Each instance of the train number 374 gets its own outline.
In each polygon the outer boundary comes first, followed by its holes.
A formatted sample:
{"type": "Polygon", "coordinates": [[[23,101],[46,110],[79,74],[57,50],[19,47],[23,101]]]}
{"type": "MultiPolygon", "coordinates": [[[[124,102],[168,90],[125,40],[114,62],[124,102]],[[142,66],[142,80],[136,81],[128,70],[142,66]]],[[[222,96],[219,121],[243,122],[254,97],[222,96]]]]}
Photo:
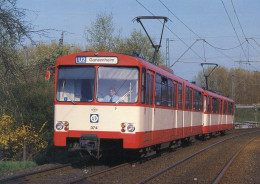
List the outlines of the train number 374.
{"type": "Polygon", "coordinates": [[[90,128],[91,130],[95,130],[98,129],[98,126],[91,126],[90,128]]]}

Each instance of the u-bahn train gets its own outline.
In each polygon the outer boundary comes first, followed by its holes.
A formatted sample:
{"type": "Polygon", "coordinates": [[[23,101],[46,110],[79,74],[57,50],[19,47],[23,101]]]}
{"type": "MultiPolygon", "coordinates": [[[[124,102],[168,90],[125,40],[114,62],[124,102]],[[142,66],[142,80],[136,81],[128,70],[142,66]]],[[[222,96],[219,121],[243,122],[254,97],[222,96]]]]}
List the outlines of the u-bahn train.
{"type": "Polygon", "coordinates": [[[82,53],[71,54],[58,58],[55,67],[55,87],[54,146],[69,146],[88,151],[93,156],[100,157],[102,151],[114,147],[121,148],[124,150],[141,150],[145,152],[149,150],[157,150],[166,145],[170,146],[176,141],[195,136],[199,136],[227,130],[233,128],[234,104],[234,100],[203,89],[174,75],[173,71],[167,67],[154,65],[138,57],[121,54],[102,52],[80,52],[82,53]]]}

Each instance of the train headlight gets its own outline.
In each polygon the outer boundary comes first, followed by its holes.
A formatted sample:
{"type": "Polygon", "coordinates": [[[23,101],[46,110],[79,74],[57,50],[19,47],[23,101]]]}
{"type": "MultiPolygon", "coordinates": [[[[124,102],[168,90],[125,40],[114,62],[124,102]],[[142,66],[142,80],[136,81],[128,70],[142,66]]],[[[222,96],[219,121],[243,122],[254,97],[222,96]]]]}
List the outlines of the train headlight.
{"type": "Polygon", "coordinates": [[[58,121],[58,123],[56,125],[56,129],[58,130],[62,130],[64,126],[62,121],[58,121]]]}
{"type": "Polygon", "coordinates": [[[69,125],[68,121],[65,121],[64,124],[64,126],[67,126],[65,127],[69,126],[69,125]]]}
{"type": "Polygon", "coordinates": [[[135,126],[132,124],[128,124],[127,129],[129,132],[134,132],[135,130],[135,126]]]}
{"type": "Polygon", "coordinates": [[[125,128],[126,124],[125,126],[125,123],[121,123],[121,127],[124,128],[125,128]]]}

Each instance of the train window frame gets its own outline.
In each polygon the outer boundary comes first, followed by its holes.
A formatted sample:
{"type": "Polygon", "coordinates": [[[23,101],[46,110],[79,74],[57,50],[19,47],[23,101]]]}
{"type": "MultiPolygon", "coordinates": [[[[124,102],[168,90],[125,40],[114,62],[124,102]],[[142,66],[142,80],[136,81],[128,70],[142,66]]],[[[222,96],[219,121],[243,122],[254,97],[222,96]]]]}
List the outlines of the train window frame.
{"type": "Polygon", "coordinates": [[[207,95],[204,95],[203,98],[203,112],[206,113],[207,111],[207,102],[208,98],[207,95]]]}
{"type": "Polygon", "coordinates": [[[220,103],[220,112],[218,113],[223,114],[223,100],[221,99],[219,99],[220,103]]]}
{"type": "Polygon", "coordinates": [[[150,74],[148,73],[146,73],[146,95],[145,93],[146,97],[146,100],[145,98],[146,104],[147,105],[149,105],[149,100],[150,96],[149,92],[150,94],[150,74]]]}
{"type": "Polygon", "coordinates": [[[177,108],[177,82],[175,81],[173,81],[173,87],[172,85],[173,91],[172,89],[173,92],[173,96],[172,94],[173,97],[173,101],[172,99],[173,103],[173,108],[177,108]]]}
{"type": "MultiPolygon", "coordinates": [[[[127,66],[106,66],[103,65],[96,67],[96,101],[99,103],[116,103],[135,104],[139,102],[140,96],[139,98],[140,88],[140,69],[139,67],[127,66]],[[105,93],[102,93],[104,87],[105,86],[100,84],[101,80],[105,80],[103,79],[109,79],[120,87],[118,87],[119,89],[115,86],[112,85],[108,87],[111,88],[109,89],[114,88],[119,99],[115,102],[105,101],[106,96],[110,95],[108,93],[109,91],[105,93]],[[105,71],[109,68],[115,70],[121,69],[125,69],[125,71],[121,71],[120,75],[128,79],[129,79],[130,76],[126,77],[126,74],[130,75],[134,71],[136,72],[132,79],[132,81],[136,83],[131,85],[131,81],[129,81],[129,85],[126,91],[125,90],[124,85],[127,84],[126,81],[121,84],[117,84],[117,80],[115,83],[113,80],[116,76],[118,80],[117,72],[113,71],[105,71]],[[111,78],[108,78],[107,74],[109,74],[111,78]],[[127,69],[129,69],[132,71],[127,71],[127,69]],[[133,95],[132,92],[136,92],[133,95]],[[121,74],[124,73],[124,75],[121,74]]],[[[103,81],[103,84],[106,84],[106,81],[103,81]]]]}
{"type": "Polygon", "coordinates": [[[183,84],[180,82],[178,82],[178,98],[177,96],[178,100],[178,107],[177,105],[178,109],[183,109],[183,84]]]}
{"type": "Polygon", "coordinates": [[[161,100],[161,106],[165,106],[168,107],[168,79],[166,77],[162,76],[161,83],[161,95],[162,93],[161,100]]]}
{"type": "Polygon", "coordinates": [[[207,112],[207,108],[206,110],[203,109],[207,107],[203,106],[204,102],[203,103],[204,98],[201,96],[203,96],[201,91],[199,91],[195,89],[193,91],[193,110],[196,111],[203,112],[201,111],[206,112],[207,112]]]}
{"type": "Polygon", "coordinates": [[[232,102],[228,102],[228,115],[233,115],[234,109],[234,103],[232,102]]]}
{"type": "Polygon", "coordinates": [[[156,106],[160,106],[161,104],[161,100],[162,96],[161,89],[162,88],[161,85],[162,76],[160,74],[156,73],[155,80],[155,104],[156,106]]]}
{"type": "Polygon", "coordinates": [[[207,108],[207,112],[210,113],[212,113],[212,103],[211,105],[212,101],[212,97],[210,96],[208,96],[207,108]]]}
{"type": "Polygon", "coordinates": [[[227,112],[227,102],[228,101],[224,100],[224,107],[223,114],[225,114],[226,116],[227,112]]]}
{"type": "Polygon", "coordinates": [[[144,104],[145,104],[146,96],[146,68],[143,67],[142,69],[141,80],[141,103],[144,104]]]}
{"type": "Polygon", "coordinates": [[[168,82],[167,80],[168,84],[168,92],[167,97],[168,107],[173,107],[173,83],[172,79],[168,78],[168,82]]]}
{"type": "Polygon", "coordinates": [[[212,113],[217,114],[219,113],[219,99],[215,97],[213,97],[212,100],[212,113]]]}
{"type": "Polygon", "coordinates": [[[188,86],[186,86],[185,89],[185,109],[188,110],[192,110],[192,88],[188,86]]]}
{"type": "Polygon", "coordinates": [[[153,105],[154,89],[154,75],[153,74],[149,75],[151,76],[150,79],[150,98],[149,96],[150,100],[150,105],[153,105]]]}
{"type": "MultiPolygon", "coordinates": [[[[70,66],[60,65],[58,68],[57,81],[55,95],[55,99],[59,102],[70,102],[74,104],[79,103],[86,103],[93,102],[95,97],[95,88],[96,74],[96,70],[94,66],[70,66]],[[80,81],[77,82],[76,80],[86,80],[86,79],[81,78],[83,74],[84,75],[88,74],[89,76],[90,72],[83,72],[81,76],[81,73],[78,71],[76,72],[74,78],[70,79],[66,77],[68,77],[68,75],[72,75],[72,73],[71,71],[66,73],[65,69],[66,70],[70,70],[70,69],[74,70],[78,69],[79,70],[88,69],[92,69],[93,74],[93,78],[89,78],[91,81],[92,79],[91,90],[91,99],[87,99],[87,97],[84,97],[88,100],[82,100],[84,99],[83,94],[87,94],[81,92],[81,94],[79,94],[79,92],[75,91],[75,86],[78,86],[80,81]],[[69,92],[65,93],[64,90],[65,89],[64,85],[65,83],[68,84],[67,80],[75,80],[73,83],[73,87],[72,85],[67,89],[71,89],[69,91],[73,89],[73,94],[69,92]],[[62,86],[63,90],[60,91],[59,88],[61,87],[59,86],[60,82],[58,81],[64,81],[62,86]],[[64,99],[62,101],[60,97],[60,95],[61,91],[63,91],[63,96],[65,95],[64,99]],[[62,78],[61,76],[62,74],[62,78]]],[[[81,83],[81,91],[84,86],[81,83]]]]}

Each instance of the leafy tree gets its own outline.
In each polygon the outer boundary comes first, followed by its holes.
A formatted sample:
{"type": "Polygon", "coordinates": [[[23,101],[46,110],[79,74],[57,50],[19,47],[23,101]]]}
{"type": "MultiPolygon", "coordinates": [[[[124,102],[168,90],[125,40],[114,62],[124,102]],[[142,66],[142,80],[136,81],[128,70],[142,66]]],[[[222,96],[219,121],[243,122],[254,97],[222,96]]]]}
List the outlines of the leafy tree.
{"type": "MultiPolygon", "coordinates": [[[[152,47],[150,42],[146,35],[142,34],[142,32],[140,31],[135,30],[131,33],[130,38],[122,39],[119,41],[117,41],[118,45],[119,46],[115,48],[114,52],[126,54],[131,55],[133,55],[137,53],[141,55],[139,56],[143,58],[143,59],[151,62],[153,58],[154,50],[152,47]]],[[[162,64],[163,62],[163,58],[161,52],[159,52],[157,57],[158,59],[155,64],[162,64]]]]}
{"type": "Polygon", "coordinates": [[[100,51],[110,52],[113,50],[114,46],[114,44],[113,43],[115,38],[114,33],[114,25],[112,21],[113,19],[113,15],[111,14],[108,15],[104,13],[105,14],[101,13],[103,14],[98,14],[96,19],[95,22],[92,22],[91,27],[86,30],[86,36],[87,40],[90,44],[91,48],[90,47],[91,50],[100,51]]]}
{"type": "MultiPolygon", "coordinates": [[[[210,76],[208,80],[209,88],[210,90],[218,92],[223,95],[226,96],[232,97],[232,75],[233,77],[233,98],[237,104],[259,104],[260,102],[260,92],[259,94],[260,86],[260,82],[259,84],[260,77],[260,73],[258,72],[254,72],[246,70],[240,68],[234,69],[228,69],[224,67],[218,67],[210,76]]],[[[203,75],[203,72],[200,72],[195,78],[196,81],[199,86],[204,87],[205,87],[205,79],[203,75]]],[[[212,70],[211,66],[205,71],[207,72],[212,70]]]]}

